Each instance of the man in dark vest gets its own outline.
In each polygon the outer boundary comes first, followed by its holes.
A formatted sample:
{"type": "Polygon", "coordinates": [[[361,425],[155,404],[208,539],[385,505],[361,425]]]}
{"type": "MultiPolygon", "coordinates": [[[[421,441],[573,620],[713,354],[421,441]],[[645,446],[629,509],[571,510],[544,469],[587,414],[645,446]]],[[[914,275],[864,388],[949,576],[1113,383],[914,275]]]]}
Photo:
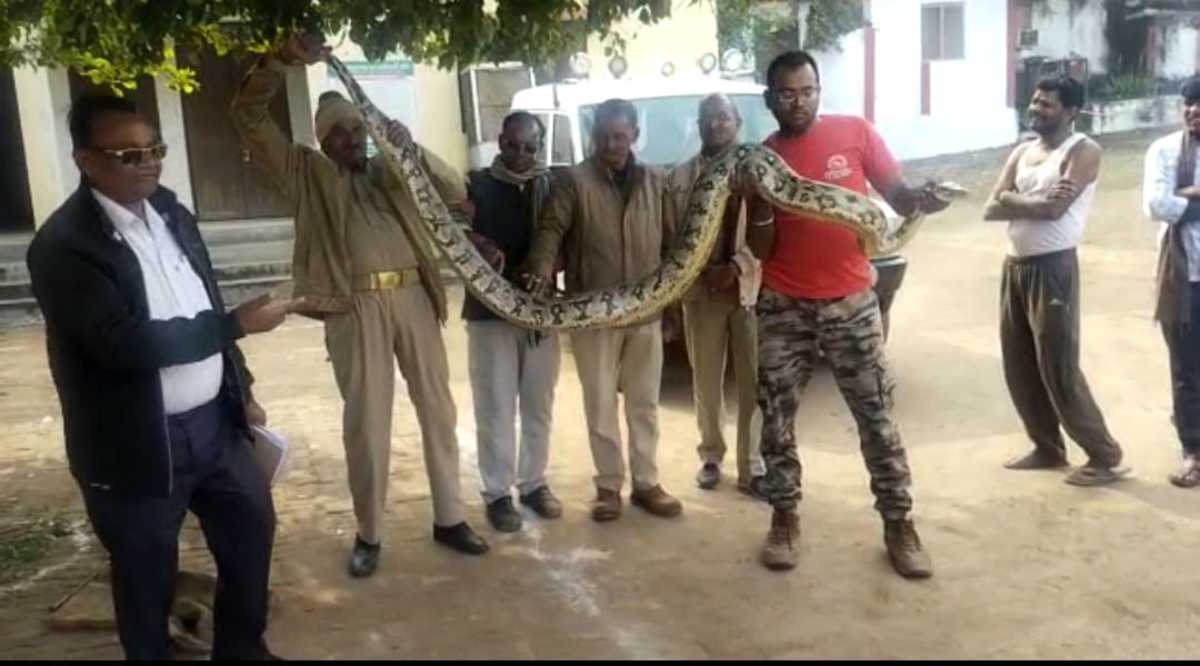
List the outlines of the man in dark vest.
{"type": "MultiPolygon", "coordinates": [[[[499,531],[514,532],[521,529],[522,519],[512,502],[511,491],[515,484],[521,502],[543,518],[559,518],[562,506],[548,487],[545,476],[548,461],[554,392],[560,368],[560,350],[557,335],[529,331],[503,320],[468,294],[461,314],[468,328],[468,362],[473,396],[479,467],[489,522],[499,531]],[[519,450],[515,423],[519,408],[521,429],[519,450]]],[[[509,274],[526,260],[536,219],[549,193],[550,177],[548,170],[538,165],[537,157],[544,144],[544,128],[538,117],[526,112],[515,112],[504,119],[499,140],[500,152],[490,168],[470,173],[469,196],[474,212],[473,231],[468,234],[488,261],[502,272],[509,274]]]]}

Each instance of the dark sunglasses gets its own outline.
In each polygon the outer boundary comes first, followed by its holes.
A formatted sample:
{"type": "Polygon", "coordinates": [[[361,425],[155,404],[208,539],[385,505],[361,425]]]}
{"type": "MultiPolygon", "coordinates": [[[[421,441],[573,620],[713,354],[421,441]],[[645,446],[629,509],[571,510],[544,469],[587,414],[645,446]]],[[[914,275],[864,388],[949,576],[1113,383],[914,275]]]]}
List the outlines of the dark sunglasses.
{"type": "Polygon", "coordinates": [[[167,145],[160,143],[155,145],[143,148],[103,149],[97,149],[107,156],[117,160],[122,164],[128,166],[135,166],[140,165],[148,159],[160,161],[164,159],[167,153],[167,145]]]}
{"type": "Polygon", "coordinates": [[[505,145],[531,156],[536,155],[541,151],[541,143],[532,143],[518,144],[507,142],[505,145]]]}

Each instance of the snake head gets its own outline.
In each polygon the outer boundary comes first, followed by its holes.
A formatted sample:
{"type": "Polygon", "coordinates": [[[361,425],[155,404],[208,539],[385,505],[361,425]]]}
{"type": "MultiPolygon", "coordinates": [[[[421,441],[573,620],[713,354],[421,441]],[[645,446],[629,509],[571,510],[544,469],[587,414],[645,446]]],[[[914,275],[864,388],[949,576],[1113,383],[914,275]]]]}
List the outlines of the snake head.
{"type": "Polygon", "coordinates": [[[931,193],[936,197],[944,201],[951,201],[964,198],[969,194],[969,190],[961,185],[950,181],[945,181],[941,182],[931,182],[926,186],[931,193]]]}

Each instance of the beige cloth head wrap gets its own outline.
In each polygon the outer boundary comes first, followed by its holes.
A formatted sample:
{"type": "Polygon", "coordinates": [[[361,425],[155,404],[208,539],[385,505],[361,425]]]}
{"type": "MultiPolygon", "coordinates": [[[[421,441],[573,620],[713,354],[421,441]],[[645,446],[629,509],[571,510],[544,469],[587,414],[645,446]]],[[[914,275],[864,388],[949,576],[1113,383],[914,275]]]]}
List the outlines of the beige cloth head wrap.
{"type": "Polygon", "coordinates": [[[342,97],[329,96],[319,103],[315,118],[315,130],[318,141],[322,142],[333,128],[340,125],[350,129],[363,123],[363,118],[359,110],[348,100],[342,97]]]}

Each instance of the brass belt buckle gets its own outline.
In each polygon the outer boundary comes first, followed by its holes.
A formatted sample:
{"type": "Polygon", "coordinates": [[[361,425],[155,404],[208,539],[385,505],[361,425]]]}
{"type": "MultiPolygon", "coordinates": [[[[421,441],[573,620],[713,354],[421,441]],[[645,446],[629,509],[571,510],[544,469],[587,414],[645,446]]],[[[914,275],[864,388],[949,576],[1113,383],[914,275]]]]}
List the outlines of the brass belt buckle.
{"type": "Polygon", "coordinates": [[[403,274],[395,271],[390,271],[376,274],[378,281],[378,289],[384,290],[397,288],[403,285],[403,274]]]}

